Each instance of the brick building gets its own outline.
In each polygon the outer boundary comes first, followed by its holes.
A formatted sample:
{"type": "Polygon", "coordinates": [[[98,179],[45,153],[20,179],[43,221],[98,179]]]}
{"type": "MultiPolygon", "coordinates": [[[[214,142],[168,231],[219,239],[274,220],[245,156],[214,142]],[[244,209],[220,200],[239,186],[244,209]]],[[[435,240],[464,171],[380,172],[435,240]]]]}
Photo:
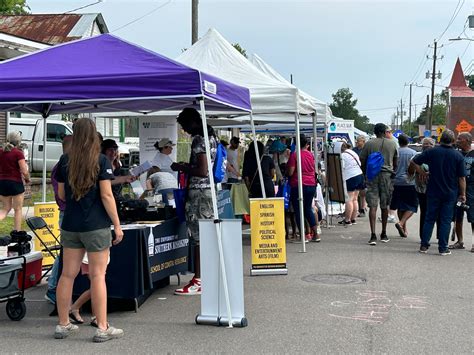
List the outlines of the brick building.
{"type": "Polygon", "coordinates": [[[474,135],[474,91],[467,85],[459,58],[458,57],[448,89],[448,93],[449,97],[448,102],[447,127],[452,130],[457,134],[463,132],[469,132],[474,135]]]}

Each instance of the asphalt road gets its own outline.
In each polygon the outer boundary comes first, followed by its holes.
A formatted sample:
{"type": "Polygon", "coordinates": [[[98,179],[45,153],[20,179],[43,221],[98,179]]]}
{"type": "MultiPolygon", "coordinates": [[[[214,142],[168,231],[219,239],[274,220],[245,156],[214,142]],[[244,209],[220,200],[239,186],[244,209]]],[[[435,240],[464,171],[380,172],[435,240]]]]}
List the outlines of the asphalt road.
{"type": "MultiPolygon", "coordinates": [[[[418,254],[417,216],[409,222],[410,238],[401,240],[393,224],[389,224],[388,234],[391,239],[388,244],[366,245],[369,236],[367,218],[359,219],[358,224],[354,226],[323,229],[322,242],[308,244],[306,253],[300,253],[301,244],[287,243],[287,254],[289,274],[285,276],[249,276],[250,258],[250,242],[247,236],[243,238],[245,303],[248,326],[244,328],[233,328],[196,325],[194,319],[200,311],[200,298],[173,296],[177,278],[171,278],[172,285],[156,291],[140,308],[138,312],[116,312],[109,315],[110,323],[125,330],[124,338],[101,344],[92,343],[93,328],[83,325],[79,333],[64,340],[52,339],[56,318],[47,316],[53,307],[42,299],[46,289],[44,285],[27,290],[27,316],[20,322],[11,322],[0,307],[0,353],[61,353],[86,354],[99,351],[106,353],[291,353],[436,354],[440,353],[465,354],[474,353],[474,282],[473,269],[474,254],[467,249],[455,251],[449,256],[439,256],[435,244],[426,255],[418,254]],[[326,284],[335,280],[341,284],[326,284]]],[[[466,222],[464,229],[470,243],[470,229],[466,222]]]]}

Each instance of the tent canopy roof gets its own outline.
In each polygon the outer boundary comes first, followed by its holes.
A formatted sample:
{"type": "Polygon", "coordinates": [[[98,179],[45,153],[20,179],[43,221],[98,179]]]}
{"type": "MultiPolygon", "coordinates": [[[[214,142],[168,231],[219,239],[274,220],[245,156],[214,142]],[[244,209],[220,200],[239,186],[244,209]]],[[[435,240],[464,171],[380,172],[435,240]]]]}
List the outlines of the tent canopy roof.
{"type": "Polygon", "coordinates": [[[206,98],[206,106],[208,110],[232,114],[251,110],[249,93],[248,89],[225,81],[219,78],[203,73],[109,34],[101,35],[56,46],[0,63],[0,110],[47,114],[62,113],[130,111],[144,113],[167,109],[179,110],[190,105],[193,100],[197,108],[199,98],[206,98]]]}
{"type": "MultiPolygon", "coordinates": [[[[332,114],[330,109],[328,105],[324,102],[315,98],[310,95],[299,89],[298,90],[298,103],[300,112],[313,112],[315,108],[318,120],[319,121],[326,121],[331,119],[332,114]]],[[[253,65],[268,76],[282,83],[291,84],[290,82],[281,75],[261,58],[257,54],[253,54],[250,60],[253,65]]]]}
{"type": "Polygon", "coordinates": [[[179,56],[176,60],[189,66],[212,74],[234,83],[249,88],[251,96],[252,110],[254,114],[296,113],[305,114],[310,114],[316,110],[312,107],[299,107],[298,100],[298,89],[294,86],[287,82],[283,82],[269,76],[257,68],[239,52],[216,30],[211,28],[203,37],[179,56]]]}

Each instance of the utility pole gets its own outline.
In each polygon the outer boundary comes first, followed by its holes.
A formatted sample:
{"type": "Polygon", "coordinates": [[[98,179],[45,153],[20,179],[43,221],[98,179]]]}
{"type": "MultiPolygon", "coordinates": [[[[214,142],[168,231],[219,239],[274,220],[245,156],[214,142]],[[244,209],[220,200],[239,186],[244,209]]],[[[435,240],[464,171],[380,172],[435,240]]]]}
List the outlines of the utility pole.
{"type": "MultiPolygon", "coordinates": [[[[429,103],[430,101],[430,97],[428,94],[426,97],[426,113],[427,113],[426,117],[425,126],[425,130],[428,130],[427,125],[431,109],[430,111],[429,103]]],[[[431,127],[430,129],[430,138],[431,136],[431,127]]]]}
{"type": "Polygon", "coordinates": [[[413,136],[412,135],[411,120],[412,122],[412,109],[411,111],[412,105],[412,84],[410,84],[409,99],[409,116],[408,133],[409,137],[413,136]]]}
{"type": "MultiPolygon", "coordinates": [[[[431,74],[429,71],[425,74],[427,79],[431,78],[432,79],[431,90],[431,101],[429,114],[427,117],[426,125],[426,129],[431,131],[432,127],[433,111],[434,102],[434,98],[435,82],[437,76],[440,80],[441,78],[441,73],[436,74],[436,62],[438,58],[437,57],[437,48],[438,48],[436,40],[434,42],[433,64],[433,70],[431,74]]],[[[443,57],[439,58],[442,59],[443,57]]]]}
{"type": "Polygon", "coordinates": [[[198,10],[199,0],[192,0],[192,44],[193,44],[198,41],[198,10]]]}
{"type": "Polygon", "coordinates": [[[403,102],[401,98],[400,101],[400,126],[397,128],[401,130],[403,126],[403,102]]]}
{"type": "MultiPolygon", "coordinates": [[[[395,128],[395,130],[398,125],[399,119],[399,109],[397,105],[397,111],[396,115],[395,128]]],[[[393,130],[393,127],[392,128],[393,130]]]]}

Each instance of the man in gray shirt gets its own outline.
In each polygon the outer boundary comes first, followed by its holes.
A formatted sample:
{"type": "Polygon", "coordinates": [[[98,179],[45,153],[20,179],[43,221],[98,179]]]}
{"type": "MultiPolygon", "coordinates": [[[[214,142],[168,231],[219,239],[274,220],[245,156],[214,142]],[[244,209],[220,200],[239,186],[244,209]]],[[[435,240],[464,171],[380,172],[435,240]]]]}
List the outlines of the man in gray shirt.
{"type": "Polygon", "coordinates": [[[418,201],[414,179],[407,181],[407,170],[411,160],[416,153],[416,151],[408,147],[408,137],[403,134],[398,137],[399,148],[398,153],[398,164],[394,181],[394,188],[390,208],[392,210],[397,210],[399,222],[395,224],[401,238],[407,238],[407,231],[406,224],[408,220],[413,214],[417,212],[418,206],[418,201]]]}
{"type": "Polygon", "coordinates": [[[375,230],[377,209],[380,203],[382,219],[382,231],[380,235],[380,241],[385,243],[389,241],[386,233],[386,229],[388,213],[393,187],[392,180],[392,176],[397,164],[397,145],[393,140],[384,138],[387,127],[384,123],[377,123],[374,127],[374,133],[377,137],[368,141],[365,145],[360,154],[360,158],[363,172],[366,174],[367,168],[367,161],[371,153],[380,152],[384,159],[384,163],[380,171],[374,179],[367,182],[367,189],[366,198],[369,209],[369,218],[371,233],[369,245],[376,245],[376,237],[375,230]]]}

